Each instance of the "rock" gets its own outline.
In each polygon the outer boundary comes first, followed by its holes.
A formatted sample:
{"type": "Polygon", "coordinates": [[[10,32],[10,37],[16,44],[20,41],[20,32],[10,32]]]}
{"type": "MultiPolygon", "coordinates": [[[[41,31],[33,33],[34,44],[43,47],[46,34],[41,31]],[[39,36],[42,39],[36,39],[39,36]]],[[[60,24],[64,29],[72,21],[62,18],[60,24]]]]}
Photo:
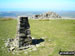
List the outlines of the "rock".
{"type": "Polygon", "coordinates": [[[32,16],[32,19],[48,19],[57,18],[61,18],[61,16],[60,16],[54,12],[48,12],[38,15],[36,15],[32,16]]]}
{"type": "Polygon", "coordinates": [[[32,39],[35,39],[33,36],[32,39]]]}
{"type": "Polygon", "coordinates": [[[12,52],[15,48],[16,47],[10,47],[10,49],[12,52]]]}
{"type": "Polygon", "coordinates": [[[35,51],[37,50],[37,49],[36,47],[31,50],[35,51]]]}
{"type": "Polygon", "coordinates": [[[36,47],[39,47],[40,45],[41,44],[36,44],[36,47]]]}

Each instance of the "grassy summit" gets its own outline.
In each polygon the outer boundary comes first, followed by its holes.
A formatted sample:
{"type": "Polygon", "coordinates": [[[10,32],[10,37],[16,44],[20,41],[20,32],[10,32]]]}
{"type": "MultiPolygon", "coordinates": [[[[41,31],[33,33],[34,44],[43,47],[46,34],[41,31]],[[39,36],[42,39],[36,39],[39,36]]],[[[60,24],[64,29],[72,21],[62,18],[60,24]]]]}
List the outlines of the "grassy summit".
{"type": "Polygon", "coordinates": [[[16,35],[17,20],[11,19],[13,20],[0,19],[0,56],[30,56],[28,55],[35,56],[60,56],[58,53],[60,49],[63,51],[71,51],[75,50],[75,20],[66,20],[62,19],[54,20],[29,20],[29,21],[31,28],[31,36],[37,38],[44,38],[45,42],[44,40],[44,46],[39,47],[36,51],[29,52],[25,54],[24,51],[23,51],[18,54],[13,54],[12,52],[8,52],[7,48],[5,46],[5,41],[9,38],[14,38],[16,35]]]}

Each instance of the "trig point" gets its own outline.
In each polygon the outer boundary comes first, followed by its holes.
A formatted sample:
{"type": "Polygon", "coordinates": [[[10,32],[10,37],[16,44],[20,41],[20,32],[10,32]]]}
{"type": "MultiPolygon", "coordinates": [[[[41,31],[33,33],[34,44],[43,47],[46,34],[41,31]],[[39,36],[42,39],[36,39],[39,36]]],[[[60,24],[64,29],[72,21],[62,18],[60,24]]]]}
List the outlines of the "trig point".
{"type": "Polygon", "coordinates": [[[27,46],[27,45],[31,44],[32,40],[31,36],[30,27],[28,20],[28,17],[19,17],[18,21],[19,19],[18,23],[18,27],[17,38],[19,38],[19,47],[27,46]]]}
{"type": "Polygon", "coordinates": [[[7,48],[8,46],[10,51],[11,49],[11,51],[15,49],[18,49],[27,48],[27,46],[29,46],[32,42],[31,34],[30,30],[30,26],[28,21],[28,17],[19,17],[18,20],[17,33],[17,35],[15,39],[9,39],[7,45],[8,43],[7,48]]]}

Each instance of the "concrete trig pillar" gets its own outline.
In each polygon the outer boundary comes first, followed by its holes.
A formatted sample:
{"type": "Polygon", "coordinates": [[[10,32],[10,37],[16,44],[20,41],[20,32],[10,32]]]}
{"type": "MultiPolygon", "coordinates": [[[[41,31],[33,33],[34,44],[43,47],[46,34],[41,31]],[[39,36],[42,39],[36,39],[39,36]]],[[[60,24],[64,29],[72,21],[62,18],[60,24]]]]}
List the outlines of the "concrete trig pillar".
{"type": "Polygon", "coordinates": [[[18,42],[18,46],[21,47],[29,45],[32,43],[31,33],[30,30],[30,26],[28,21],[28,17],[19,17],[18,22],[18,30],[17,34],[18,42]]]}

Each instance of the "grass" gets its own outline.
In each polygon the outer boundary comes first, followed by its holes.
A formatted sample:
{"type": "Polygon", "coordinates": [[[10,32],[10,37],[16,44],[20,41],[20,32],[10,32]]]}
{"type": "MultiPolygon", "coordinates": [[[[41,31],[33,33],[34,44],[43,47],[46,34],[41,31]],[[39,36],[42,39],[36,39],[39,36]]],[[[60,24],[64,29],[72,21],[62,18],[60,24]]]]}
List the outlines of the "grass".
{"type": "Polygon", "coordinates": [[[75,50],[75,20],[69,20],[67,19],[63,20],[65,19],[50,20],[29,20],[29,21],[31,28],[30,27],[31,31],[31,36],[37,38],[42,38],[43,37],[45,41],[44,40],[44,45],[46,46],[43,46],[39,47],[37,51],[33,51],[28,53],[28,54],[23,53],[25,52],[20,52],[20,54],[19,55],[15,54],[15,55],[11,53],[13,52],[8,52],[7,48],[5,47],[4,46],[5,40],[7,40],[9,38],[13,38],[17,35],[16,34],[17,20],[13,19],[14,20],[8,20],[10,19],[6,20],[7,19],[4,20],[0,19],[0,56],[60,56],[58,53],[60,49],[63,51],[71,51],[75,50]]]}

